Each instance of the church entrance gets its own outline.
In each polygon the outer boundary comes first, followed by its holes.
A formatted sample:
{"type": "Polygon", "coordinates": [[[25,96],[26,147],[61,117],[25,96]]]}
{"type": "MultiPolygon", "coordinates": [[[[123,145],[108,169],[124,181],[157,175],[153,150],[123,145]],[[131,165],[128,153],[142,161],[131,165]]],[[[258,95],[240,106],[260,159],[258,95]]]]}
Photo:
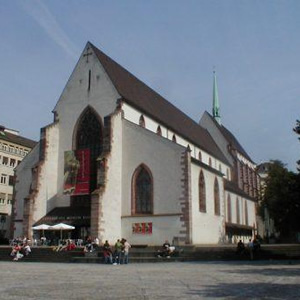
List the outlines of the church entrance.
{"type": "MultiPolygon", "coordinates": [[[[76,151],[80,150],[84,151],[89,154],[89,159],[88,163],[89,167],[88,172],[88,177],[89,179],[87,191],[88,192],[75,194],[71,195],[71,207],[77,210],[86,210],[88,207],[90,212],[91,205],[91,194],[97,187],[97,159],[102,151],[103,140],[101,119],[91,107],[88,107],[83,113],[80,118],[75,137],[75,147],[73,147],[76,151]]],[[[84,238],[90,234],[90,218],[88,226],[76,226],[75,234],[80,238],[84,238]]]]}

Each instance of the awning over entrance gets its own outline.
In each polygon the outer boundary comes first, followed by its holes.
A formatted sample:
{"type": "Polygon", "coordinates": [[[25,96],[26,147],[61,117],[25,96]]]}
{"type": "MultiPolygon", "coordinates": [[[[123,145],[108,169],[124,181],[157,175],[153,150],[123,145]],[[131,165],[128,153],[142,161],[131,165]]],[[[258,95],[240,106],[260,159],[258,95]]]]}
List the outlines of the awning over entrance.
{"type": "Polygon", "coordinates": [[[254,228],[250,226],[237,224],[230,223],[226,223],[225,226],[226,233],[227,235],[229,234],[232,236],[236,235],[239,236],[247,236],[251,237],[254,228]]]}
{"type": "Polygon", "coordinates": [[[32,226],[36,226],[45,223],[50,225],[54,225],[58,223],[65,223],[74,226],[80,227],[84,226],[85,227],[90,227],[91,212],[89,207],[56,207],[38,221],[32,226]]]}

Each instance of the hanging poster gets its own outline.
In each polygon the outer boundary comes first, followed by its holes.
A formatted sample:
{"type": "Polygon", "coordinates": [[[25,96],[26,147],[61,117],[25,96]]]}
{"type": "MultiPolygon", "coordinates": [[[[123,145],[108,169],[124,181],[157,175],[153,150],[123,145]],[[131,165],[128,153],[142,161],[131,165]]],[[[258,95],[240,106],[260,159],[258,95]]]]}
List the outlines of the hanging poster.
{"type": "Polygon", "coordinates": [[[64,156],[64,192],[73,195],[80,195],[89,194],[90,170],[90,149],[83,149],[82,150],[70,151],[65,151],[64,156]]]}
{"type": "Polygon", "coordinates": [[[149,223],[133,223],[132,226],[132,233],[137,234],[152,234],[152,222],[147,222],[149,223]]]}

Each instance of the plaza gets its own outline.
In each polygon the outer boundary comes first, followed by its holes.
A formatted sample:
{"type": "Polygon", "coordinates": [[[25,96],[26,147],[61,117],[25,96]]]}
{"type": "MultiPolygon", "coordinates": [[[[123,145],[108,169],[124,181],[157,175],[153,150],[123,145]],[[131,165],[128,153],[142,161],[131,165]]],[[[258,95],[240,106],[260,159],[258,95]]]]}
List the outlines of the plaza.
{"type": "Polygon", "coordinates": [[[300,266],[299,261],[255,261],[253,262],[200,262],[141,264],[133,264],[115,266],[98,264],[45,263],[17,262],[0,262],[1,275],[0,288],[0,299],[132,299],[260,299],[300,299],[300,266]]]}

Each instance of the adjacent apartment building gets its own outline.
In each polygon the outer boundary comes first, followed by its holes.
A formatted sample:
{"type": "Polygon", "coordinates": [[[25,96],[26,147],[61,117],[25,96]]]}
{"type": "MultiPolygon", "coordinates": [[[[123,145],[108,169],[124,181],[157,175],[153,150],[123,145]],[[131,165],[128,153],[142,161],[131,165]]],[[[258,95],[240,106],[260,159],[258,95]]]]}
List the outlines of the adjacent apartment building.
{"type": "Polygon", "coordinates": [[[10,233],[10,224],[12,208],[13,193],[14,179],[14,169],[31,150],[36,144],[36,142],[32,140],[20,136],[18,131],[6,128],[0,124],[0,238],[8,238],[10,233]]]}

